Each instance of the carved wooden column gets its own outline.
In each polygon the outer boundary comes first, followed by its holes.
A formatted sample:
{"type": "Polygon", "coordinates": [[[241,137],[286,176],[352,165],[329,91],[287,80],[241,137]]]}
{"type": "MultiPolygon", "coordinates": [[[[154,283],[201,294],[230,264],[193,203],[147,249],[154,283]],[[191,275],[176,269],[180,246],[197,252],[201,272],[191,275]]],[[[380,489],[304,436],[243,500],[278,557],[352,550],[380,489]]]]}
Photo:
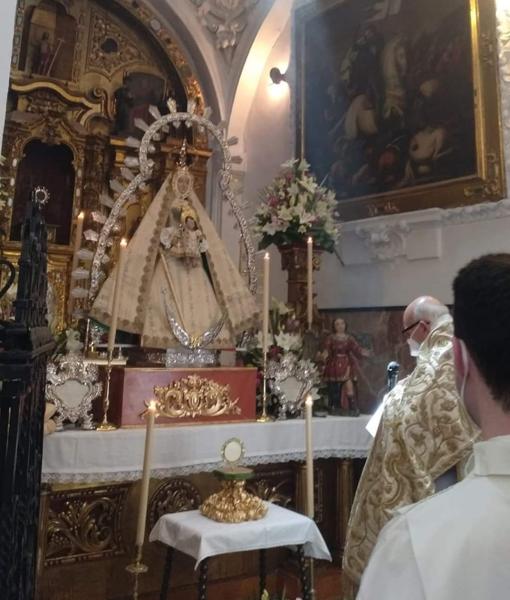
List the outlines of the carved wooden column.
{"type": "Polygon", "coordinates": [[[95,135],[89,135],[86,140],[85,149],[84,174],[84,182],[82,192],[81,208],[85,209],[89,211],[98,209],[100,205],[100,196],[107,184],[107,174],[109,170],[109,140],[105,136],[95,135]]]}
{"type": "MultiPolygon", "coordinates": [[[[288,272],[288,277],[287,281],[288,285],[287,299],[288,303],[294,307],[296,318],[306,324],[307,308],[307,245],[298,245],[284,246],[280,247],[282,269],[288,272]]],[[[320,270],[321,251],[314,247],[313,256],[313,269],[316,271],[320,270]]],[[[314,302],[314,313],[318,313],[316,307],[314,302]]]]}

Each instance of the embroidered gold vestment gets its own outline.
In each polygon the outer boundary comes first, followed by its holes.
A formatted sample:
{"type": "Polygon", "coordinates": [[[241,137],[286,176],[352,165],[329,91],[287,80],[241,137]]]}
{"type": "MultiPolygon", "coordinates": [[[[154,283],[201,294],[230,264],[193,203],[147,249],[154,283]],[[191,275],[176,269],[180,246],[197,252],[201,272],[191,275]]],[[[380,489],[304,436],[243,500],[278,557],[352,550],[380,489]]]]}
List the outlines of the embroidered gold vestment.
{"type": "Polygon", "coordinates": [[[461,402],[455,386],[452,346],[452,319],[447,315],[440,319],[421,346],[416,366],[412,373],[396,385],[386,397],[382,418],[356,492],[350,516],[343,559],[343,570],[355,584],[359,583],[380,531],[390,519],[394,510],[434,494],[436,479],[469,455],[479,431],[461,402]]]}

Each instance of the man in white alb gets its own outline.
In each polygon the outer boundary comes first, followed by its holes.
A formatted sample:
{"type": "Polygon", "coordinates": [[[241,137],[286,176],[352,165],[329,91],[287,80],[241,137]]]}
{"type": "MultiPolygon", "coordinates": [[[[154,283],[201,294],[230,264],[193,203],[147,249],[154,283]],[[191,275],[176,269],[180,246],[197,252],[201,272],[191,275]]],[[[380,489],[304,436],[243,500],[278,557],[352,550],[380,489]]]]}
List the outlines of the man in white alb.
{"type": "Polygon", "coordinates": [[[401,509],[382,531],[361,582],[358,600],[492,600],[508,598],[510,591],[510,446],[510,254],[486,255],[470,263],[459,272],[454,282],[454,358],[457,387],[469,413],[481,430],[481,441],[475,444],[470,473],[463,481],[421,502],[401,509]]]}

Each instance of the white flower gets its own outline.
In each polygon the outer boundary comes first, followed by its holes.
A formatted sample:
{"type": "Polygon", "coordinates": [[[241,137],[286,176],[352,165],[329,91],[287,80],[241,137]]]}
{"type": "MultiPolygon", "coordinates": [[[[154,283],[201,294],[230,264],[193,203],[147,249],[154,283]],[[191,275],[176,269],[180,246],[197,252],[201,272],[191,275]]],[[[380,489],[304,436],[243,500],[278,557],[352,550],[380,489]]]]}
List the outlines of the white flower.
{"type": "Polygon", "coordinates": [[[282,221],[278,219],[273,219],[267,223],[260,229],[264,232],[270,235],[274,235],[280,231],[285,231],[286,227],[282,221]]]}
{"type": "Polygon", "coordinates": [[[304,200],[301,200],[300,204],[297,205],[294,210],[295,215],[298,217],[300,225],[307,225],[314,222],[316,215],[311,213],[306,210],[304,200]]]}
{"type": "Polygon", "coordinates": [[[297,163],[297,159],[289,159],[288,161],[284,162],[281,166],[281,168],[286,170],[289,169],[293,169],[295,164],[297,163]]]}
{"type": "Polygon", "coordinates": [[[309,169],[310,165],[303,157],[299,163],[297,168],[298,168],[299,171],[306,171],[309,169]]]}
{"type": "Polygon", "coordinates": [[[292,311],[291,310],[285,303],[280,301],[276,298],[272,296],[271,303],[271,310],[272,310],[276,311],[279,315],[283,315],[287,314],[292,311]]]}
{"type": "Polygon", "coordinates": [[[296,334],[282,333],[276,334],[276,344],[280,347],[285,351],[299,351],[302,346],[302,340],[300,335],[296,334]]]}
{"type": "Polygon", "coordinates": [[[292,220],[293,216],[293,212],[289,207],[285,206],[281,206],[278,211],[278,218],[284,221],[290,222],[292,220]]]}
{"type": "Polygon", "coordinates": [[[293,181],[290,185],[288,189],[288,191],[289,195],[294,196],[298,194],[299,192],[299,188],[297,183],[295,182],[297,181],[293,181]]]}
{"type": "Polygon", "coordinates": [[[304,179],[299,179],[297,180],[299,185],[304,189],[311,194],[314,194],[317,186],[315,183],[315,188],[313,184],[313,180],[311,180],[303,178],[304,179]]]}

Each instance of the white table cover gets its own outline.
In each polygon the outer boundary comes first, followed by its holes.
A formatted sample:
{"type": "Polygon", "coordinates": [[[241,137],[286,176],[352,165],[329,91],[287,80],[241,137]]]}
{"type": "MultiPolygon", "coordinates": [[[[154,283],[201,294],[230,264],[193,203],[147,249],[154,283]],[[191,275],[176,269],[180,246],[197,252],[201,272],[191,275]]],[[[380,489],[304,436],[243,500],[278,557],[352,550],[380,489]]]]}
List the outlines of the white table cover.
{"type": "MultiPolygon", "coordinates": [[[[305,460],[305,421],[300,419],[266,423],[242,422],[219,424],[156,427],[153,439],[152,468],[151,477],[160,478],[214,470],[220,464],[220,450],[224,442],[231,437],[238,437],[244,442],[246,454],[243,464],[250,465],[305,460]]],[[[141,477],[145,435],[145,427],[104,432],[70,429],[47,436],[44,441],[42,476],[44,482],[107,482],[136,480],[141,477]]],[[[313,419],[313,441],[315,458],[350,458],[365,457],[373,439],[365,428],[370,416],[364,415],[360,417],[330,417],[313,419]]]]}
{"type": "Polygon", "coordinates": [[[314,521],[306,516],[267,502],[268,510],[266,516],[259,520],[235,524],[221,523],[205,518],[198,510],[162,515],[152,530],[149,537],[150,542],[159,541],[180,551],[196,559],[195,569],[203,559],[222,554],[287,546],[303,545],[305,555],[318,559],[331,560],[331,555],[321,534],[314,521]]]}

